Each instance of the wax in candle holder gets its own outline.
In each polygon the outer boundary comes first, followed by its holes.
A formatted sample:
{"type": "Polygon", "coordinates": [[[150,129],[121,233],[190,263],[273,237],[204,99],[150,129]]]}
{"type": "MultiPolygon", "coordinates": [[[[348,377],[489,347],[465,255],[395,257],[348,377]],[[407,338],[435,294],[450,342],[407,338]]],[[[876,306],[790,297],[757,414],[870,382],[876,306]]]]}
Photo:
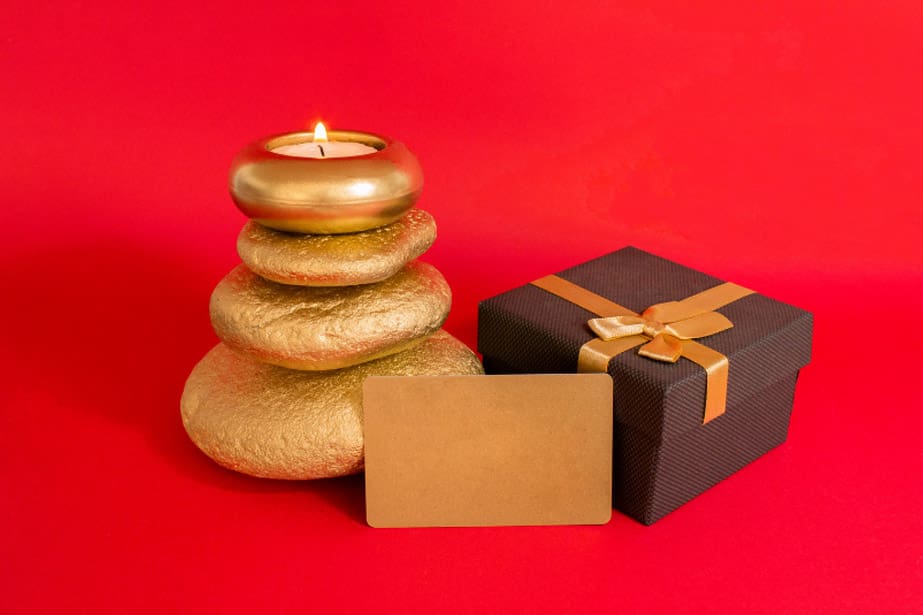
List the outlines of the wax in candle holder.
{"type": "Polygon", "coordinates": [[[372,154],[378,151],[376,148],[356,141],[330,141],[324,124],[320,121],[315,127],[311,140],[302,142],[282,145],[270,150],[274,153],[287,156],[305,158],[335,158],[361,156],[372,154]]]}

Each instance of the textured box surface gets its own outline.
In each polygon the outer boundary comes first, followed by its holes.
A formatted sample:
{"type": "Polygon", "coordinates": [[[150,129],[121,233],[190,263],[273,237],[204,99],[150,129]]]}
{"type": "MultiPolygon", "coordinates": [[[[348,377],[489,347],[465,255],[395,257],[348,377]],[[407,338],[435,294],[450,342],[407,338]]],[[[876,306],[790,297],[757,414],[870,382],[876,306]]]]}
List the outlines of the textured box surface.
{"type": "Polygon", "coordinates": [[[367,520],[374,527],[601,524],[611,519],[612,443],[611,378],[605,374],[570,375],[405,377],[372,377],[365,382],[363,399],[367,520]]]}
{"type": "MultiPolygon", "coordinates": [[[[673,364],[653,361],[628,350],[609,361],[608,371],[613,378],[613,403],[616,425],[614,502],[621,511],[649,524],[783,441],[791,408],[791,392],[786,396],[779,392],[793,388],[796,374],[810,359],[812,317],[808,312],[755,293],[717,309],[735,324],[732,329],[698,340],[730,359],[727,412],[707,424],[702,425],[706,378],[703,368],[683,359],[673,364]],[[682,466],[698,469],[683,480],[668,478],[682,466]],[[777,427],[773,430],[760,430],[764,419],[777,427]],[[741,416],[751,413],[760,413],[741,424],[741,416]],[[777,421],[783,420],[781,438],[777,421]],[[704,459],[711,459],[707,468],[702,465],[704,459]]],[[[594,336],[585,323],[596,315],[530,284],[480,303],[478,345],[489,373],[558,373],[575,371],[580,347],[594,336]]],[[[722,283],[718,279],[634,248],[626,248],[556,274],[561,277],[637,312],[657,303],[679,300],[722,283]]]]}

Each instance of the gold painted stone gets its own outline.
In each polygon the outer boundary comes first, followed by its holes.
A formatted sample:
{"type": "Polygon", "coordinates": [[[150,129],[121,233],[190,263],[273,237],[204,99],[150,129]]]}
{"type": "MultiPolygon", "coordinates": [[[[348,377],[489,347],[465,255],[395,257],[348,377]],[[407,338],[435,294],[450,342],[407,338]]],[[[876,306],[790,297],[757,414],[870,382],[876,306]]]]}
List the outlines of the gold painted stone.
{"type": "Polygon", "coordinates": [[[362,384],[367,376],[471,375],[484,373],[475,354],[447,332],[439,331],[411,350],[349,368],[326,372],[303,372],[264,364],[233,351],[224,344],[217,345],[196,365],[186,383],[181,402],[182,419],[188,435],[203,452],[222,466],[253,476],[283,479],[311,479],[340,476],[359,472],[363,469],[362,402],[362,384]]]}
{"type": "Polygon", "coordinates": [[[210,304],[211,320],[218,337],[229,346],[258,360],[293,369],[310,370],[339,369],[406,350],[439,329],[447,316],[451,305],[451,290],[442,275],[430,265],[414,260],[390,278],[379,283],[348,287],[304,287],[284,285],[263,279],[241,264],[231,272],[215,287],[210,304]]]}
{"type": "Polygon", "coordinates": [[[374,230],[351,234],[331,235],[300,235],[273,230],[251,221],[244,226],[237,240],[237,250],[244,263],[254,272],[267,279],[284,284],[307,286],[348,286],[378,282],[393,276],[406,264],[424,253],[436,239],[436,226],[433,217],[425,211],[414,209],[398,221],[374,230]]]}

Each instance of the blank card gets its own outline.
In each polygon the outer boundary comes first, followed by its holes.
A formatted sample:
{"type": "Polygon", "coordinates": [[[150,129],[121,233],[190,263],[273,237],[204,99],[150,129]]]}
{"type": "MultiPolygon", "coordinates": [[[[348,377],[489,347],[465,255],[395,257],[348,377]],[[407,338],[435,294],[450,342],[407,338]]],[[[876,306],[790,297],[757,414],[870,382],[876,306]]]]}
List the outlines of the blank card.
{"type": "Polygon", "coordinates": [[[399,377],[369,377],[363,387],[367,521],[373,527],[478,526],[604,524],[611,518],[612,460],[612,380],[607,374],[399,377]]]}

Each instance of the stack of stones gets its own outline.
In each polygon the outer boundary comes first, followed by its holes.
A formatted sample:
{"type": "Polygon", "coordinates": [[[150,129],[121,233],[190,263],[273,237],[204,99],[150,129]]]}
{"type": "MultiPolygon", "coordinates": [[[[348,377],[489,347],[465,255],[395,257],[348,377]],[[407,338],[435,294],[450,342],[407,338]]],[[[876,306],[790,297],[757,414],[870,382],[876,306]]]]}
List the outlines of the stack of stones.
{"type": "Polygon", "coordinates": [[[353,474],[363,469],[362,385],[366,376],[458,375],[483,373],[480,363],[469,348],[440,328],[450,310],[451,292],[445,280],[435,268],[417,260],[434,242],[437,228],[430,213],[414,208],[396,221],[377,229],[347,234],[301,234],[274,230],[251,220],[244,226],[237,243],[242,262],[219,283],[211,297],[210,320],[221,342],[196,365],[187,382],[180,405],[187,434],[204,453],[223,466],[253,476],[283,479],[313,479],[353,474]]]}

